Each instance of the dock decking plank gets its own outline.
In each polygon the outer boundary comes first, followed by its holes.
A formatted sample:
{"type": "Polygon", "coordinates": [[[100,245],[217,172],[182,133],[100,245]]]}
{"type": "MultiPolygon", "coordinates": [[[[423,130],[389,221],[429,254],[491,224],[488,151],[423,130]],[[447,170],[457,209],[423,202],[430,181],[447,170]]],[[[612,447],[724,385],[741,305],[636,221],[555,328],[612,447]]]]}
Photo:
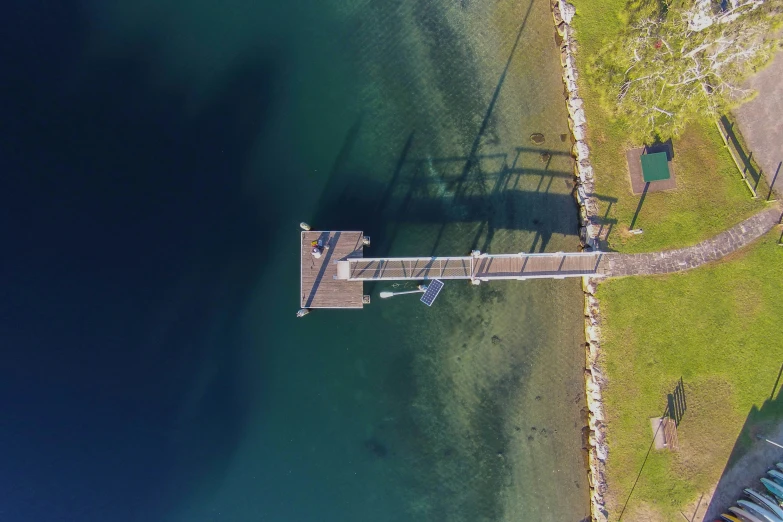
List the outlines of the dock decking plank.
{"type": "Polygon", "coordinates": [[[300,304],[301,308],[363,308],[363,281],[337,280],[337,261],[363,257],[363,232],[303,231],[301,235],[301,273],[300,304]],[[329,248],[325,250],[320,258],[316,259],[311,253],[311,242],[321,239],[329,248]]]}

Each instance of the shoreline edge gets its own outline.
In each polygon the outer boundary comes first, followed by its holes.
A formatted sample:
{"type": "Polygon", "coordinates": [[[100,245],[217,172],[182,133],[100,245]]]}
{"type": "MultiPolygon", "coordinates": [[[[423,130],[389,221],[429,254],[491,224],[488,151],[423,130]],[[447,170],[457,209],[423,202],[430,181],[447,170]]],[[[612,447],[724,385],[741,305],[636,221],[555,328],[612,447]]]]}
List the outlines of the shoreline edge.
{"type": "MultiPolygon", "coordinates": [[[[568,116],[568,122],[573,143],[572,152],[575,162],[576,191],[575,195],[579,209],[579,234],[581,247],[585,250],[598,250],[601,231],[599,222],[597,201],[594,195],[594,172],[589,156],[589,149],[585,140],[587,131],[583,100],[579,97],[578,78],[575,56],[577,46],[571,22],[577,9],[565,0],[552,0],[551,7],[558,40],[568,116]]],[[[606,382],[598,360],[601,352],[600,341],[600,313],[599,302],[595,295],[598,283],[598,278],[583,277],[582,286],[584,294],[585,336],[585,391],[588,414],[587,436],[588,464],[588,481],[590,488],[590,509],[592,522],[606,522],[608,518],[605,500],[606,489],[605,465],[608,454],[605,429],[605,414],[603,406],[602,390],[606,382]]]]}

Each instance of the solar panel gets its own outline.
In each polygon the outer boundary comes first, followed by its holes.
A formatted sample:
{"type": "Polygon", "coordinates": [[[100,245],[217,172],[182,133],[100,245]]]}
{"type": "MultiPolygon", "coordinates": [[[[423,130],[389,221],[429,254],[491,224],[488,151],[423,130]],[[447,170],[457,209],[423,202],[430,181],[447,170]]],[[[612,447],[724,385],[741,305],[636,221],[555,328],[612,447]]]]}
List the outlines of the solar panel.
{"type": "Polygon", "coordinates": [[[428,283],[428,288],[422,296],[420,300],[428,306],[432,306],[433,302],[437,297],[445,284],[442,281],[435,279],[428,283]]]}

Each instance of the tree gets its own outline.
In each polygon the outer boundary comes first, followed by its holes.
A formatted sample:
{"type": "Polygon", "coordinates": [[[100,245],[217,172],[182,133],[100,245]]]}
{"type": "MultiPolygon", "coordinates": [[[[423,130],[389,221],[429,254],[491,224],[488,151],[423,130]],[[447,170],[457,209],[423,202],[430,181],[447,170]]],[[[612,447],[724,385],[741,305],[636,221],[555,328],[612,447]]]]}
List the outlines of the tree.
{"type": "Polygon", "coordinates": [[[685,5],[665,5],[631,23],[621,38],[603,48],[588,70],[588,80],[602,92],[605,103],[627,121],[635,138],[647,141],[676,136],[690,119],[699,114],[716,115],[748,99],[753,94],[742,86],[742,81],[771,59],[780,43],[772,37],[783,21],[783,7],[780,0],[724,0],[721,6],[706,0],[687,0],[685,5]]]}

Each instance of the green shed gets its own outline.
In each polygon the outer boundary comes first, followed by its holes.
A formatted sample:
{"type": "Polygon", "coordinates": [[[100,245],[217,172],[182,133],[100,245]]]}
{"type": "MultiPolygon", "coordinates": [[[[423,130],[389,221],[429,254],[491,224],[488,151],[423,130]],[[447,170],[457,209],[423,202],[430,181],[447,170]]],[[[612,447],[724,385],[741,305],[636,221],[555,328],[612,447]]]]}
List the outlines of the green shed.
{"type": "Polygon", "coordinates": [[[671,175],[669,170],[667,154],[666,152],[656,152],[658,153],[644,154],[641,157],[642,175],[644,183],[669,179],[671,175]]]}

